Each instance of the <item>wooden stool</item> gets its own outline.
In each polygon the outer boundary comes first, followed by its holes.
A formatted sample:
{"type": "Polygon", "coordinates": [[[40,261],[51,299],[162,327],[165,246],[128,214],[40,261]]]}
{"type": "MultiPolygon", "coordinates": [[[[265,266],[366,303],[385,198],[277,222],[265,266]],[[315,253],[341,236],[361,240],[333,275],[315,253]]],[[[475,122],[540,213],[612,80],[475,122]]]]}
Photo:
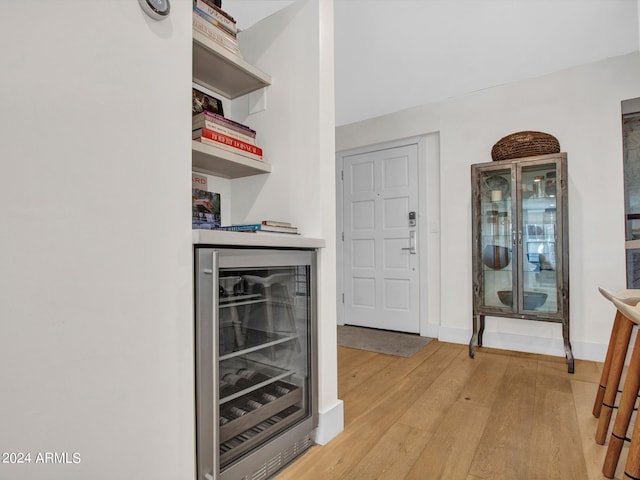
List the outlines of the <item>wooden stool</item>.
{"type": "Polygon", "coordinates": [[[624,472],[625,478],[628,478],[632,480],[637,480],[640,476],[640,421],[636,421],[631,439],[631,441],[624,472]]]}
{"type": "MultiPolygon", "coordinates": [[[[602,471],[605,477],[613,479],[621,452],[627,433],[628,428],[640,387],[640,335],[637,335],[633,349],[625,382],[623,387],[617,414],[612,431],[602,471]]],[[[621,331],[625,330],[630,323],[629,329],[634,325],[640,324],[640,308],[637,304],[640,300],[640,296],[632,296],[627,290],[627,296],[622,297],[612,294],[611,299],[622,319],[621,331]]],[[[630,478],[637,478],[640,473],[640,464],[627,461],[626,475],[632,474],[630,478]],[[628,467],[631,471],[627,472],[628,467]]],[[[635,448],[640,456],[640,437],[631,448],[635,448]]],[[[626,356],[627,348],[621,348],[626,356]]],[[[607,388],[606,397],[610,385],[608,381],[607,388]]]]}
{"type": "MultiPolygon", "coordinates": [[[[605,443],[612,414],[628,349],[632,330],[634,323],[617,310],[615,316],[607,352],[593,409],[593,415],[599,420],[595,436],[596,443],[603,445],[605,443]]],[[[610,301],[617,299],[640,297],[640,290],[626,289],[613,293],[600,287],[599,292],[610,301]]]]}

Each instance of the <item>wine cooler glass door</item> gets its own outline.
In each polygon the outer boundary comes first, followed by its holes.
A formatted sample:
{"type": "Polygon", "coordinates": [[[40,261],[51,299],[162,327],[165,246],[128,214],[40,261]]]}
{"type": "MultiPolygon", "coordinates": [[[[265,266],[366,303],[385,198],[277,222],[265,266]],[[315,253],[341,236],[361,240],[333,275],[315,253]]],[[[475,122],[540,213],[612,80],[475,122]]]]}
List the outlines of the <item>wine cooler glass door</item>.
{"type": "Polygon", "coordinates": [[[315,337],[314,298],[315,283],[313,279],[314,261],[313,252],[302,251],[238,250],[219,249],[215,252],[218,262],[215,278],[214,298],[209,302],[214,313],[210,332],[206,327],[199,330],[211,335],[214,348],[210,361],[214,371],[208,372],[215,380],[212,386],[214,393],[209,404],[201,406],[204,410],[211,409],[203,416],[213,422],[201,428],[214,428],[208,437],[215,440],[216,466],[224,479],[224,472],[253,454],[282,433],[314,416],[315,351],[312,341],[315,337]]]}

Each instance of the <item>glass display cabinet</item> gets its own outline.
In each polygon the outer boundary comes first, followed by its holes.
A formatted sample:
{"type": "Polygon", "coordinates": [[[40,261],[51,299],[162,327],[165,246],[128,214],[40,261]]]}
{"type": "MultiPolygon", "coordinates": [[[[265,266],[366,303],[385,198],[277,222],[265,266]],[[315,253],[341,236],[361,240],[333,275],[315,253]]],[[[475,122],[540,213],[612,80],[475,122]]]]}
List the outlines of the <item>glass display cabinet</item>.
{"type": "Polygon", "coordinates": [[[568,238],[567,158],[565,153],[555,154],[475,164],[471,166],[472,196],[473,275],[473,334],[469,347],[469,356],[474,357],[474,346],[481,346],[486,316],[561,323],[564,347],[570,374],[575,370],[569,335],[569,263],[568,238]]]}

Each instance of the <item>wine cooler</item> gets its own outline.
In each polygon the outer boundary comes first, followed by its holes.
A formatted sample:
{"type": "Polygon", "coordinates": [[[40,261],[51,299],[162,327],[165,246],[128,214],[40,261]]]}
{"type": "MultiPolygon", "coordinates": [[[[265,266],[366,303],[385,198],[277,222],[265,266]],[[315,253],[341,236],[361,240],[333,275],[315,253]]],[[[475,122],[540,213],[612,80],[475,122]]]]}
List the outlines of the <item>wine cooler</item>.
{"type": "Polygon", "coordinates": [[[197,476],[198,480],[229,480],[269,478],[313,444],[313,433],[317,423],[316,379],[317,375],[316,332],[316,277],[315,250],[218,248],[207,246],[195,246],[195,288],[197,476]]]}

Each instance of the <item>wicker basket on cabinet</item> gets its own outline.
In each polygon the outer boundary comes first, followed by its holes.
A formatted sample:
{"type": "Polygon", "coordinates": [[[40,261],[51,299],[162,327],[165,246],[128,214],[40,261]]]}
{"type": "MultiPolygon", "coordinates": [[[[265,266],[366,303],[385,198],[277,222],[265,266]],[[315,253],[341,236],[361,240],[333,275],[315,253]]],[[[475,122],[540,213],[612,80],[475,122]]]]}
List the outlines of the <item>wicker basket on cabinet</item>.
{"type": "Polygon", "coordinates": [[[523,131],[511,134],[499,140],[492,148],[491,155],[494,161],[557,153],[561,152],[558,140],[553,136],[546,133],[534,131],[523,131]]]}

